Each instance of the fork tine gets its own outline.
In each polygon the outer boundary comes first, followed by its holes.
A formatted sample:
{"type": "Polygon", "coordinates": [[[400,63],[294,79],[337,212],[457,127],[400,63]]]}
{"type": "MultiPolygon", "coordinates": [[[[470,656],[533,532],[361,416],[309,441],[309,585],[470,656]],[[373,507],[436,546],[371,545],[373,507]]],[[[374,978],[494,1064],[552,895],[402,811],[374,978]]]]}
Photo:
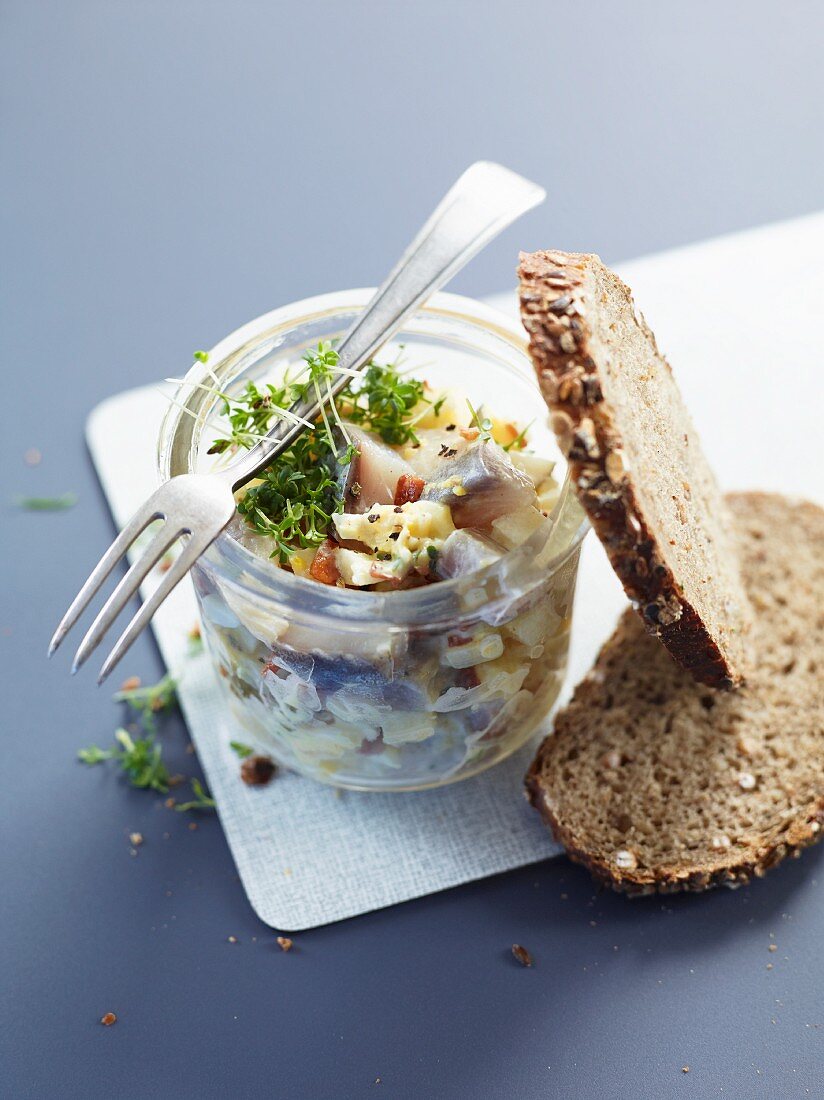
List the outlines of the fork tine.
{"type": "Polygon", "coordinates": [[[102,684],[136,639],[149,622],[159,606],[188,572],[192,565],[217,536],[217,532],[207,536],[192,535],[170,570],[165,575],[155,590],[142,606],[121,635],[103,664],[98,679],[98,685],[102,684]]]}
{"type": "Polygon", "coordinates": [[[49,645],[48,656],[51,657],[94,596],[132,544],[151,522],[162,517],[161,512],[148,510],[147,504],[151,504],[151,497],[132,517],[100,560],[78,593],[58,625],[49,645]]]}
{"type": "Polygon", "coordinates": [[[100,643],[105,635],[144,580],[152,568],[157,564],[164,554],[184,533],[180,526],[167,521],[154,537],[143,555],[133,563],[110,596],[90,627],[77,650],[71,669],[73,675],[83,665],[100,643]]]}

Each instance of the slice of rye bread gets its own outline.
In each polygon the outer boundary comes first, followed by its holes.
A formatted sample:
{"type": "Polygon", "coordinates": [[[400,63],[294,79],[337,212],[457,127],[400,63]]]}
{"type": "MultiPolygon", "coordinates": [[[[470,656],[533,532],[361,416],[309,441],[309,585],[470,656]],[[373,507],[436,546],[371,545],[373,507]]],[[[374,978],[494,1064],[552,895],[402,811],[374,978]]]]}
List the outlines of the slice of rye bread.
{"type": "Polygon", "coordinates": [[[745,673],[745,639],[751,617],[729,541],[726,508],[668,364],[643,319],[636,314],[629,289],[594,255],[554,252],[522,253],[519,271],[521,311],[542,393],[553,415],[552,424],[570,466],[573,485],[614,568],[648,629],[658,636],[676,660],[704,684],[731,688],[745,673]]]}
{"type": "Polygon", "coordinates": [[[629,609],[539,750],[526,778],[527,794],[575,861],[585,864],[597,878],[617,890],[633,894],[703,889],[717,884],[740,885],[821,838],[824,810],[824,509],[771,494],[743,493],[728,497],[746,588],[757,614],[750,637],[756,662],[747,683],[734,693],[703,688],[675,664],[629,609]]]}

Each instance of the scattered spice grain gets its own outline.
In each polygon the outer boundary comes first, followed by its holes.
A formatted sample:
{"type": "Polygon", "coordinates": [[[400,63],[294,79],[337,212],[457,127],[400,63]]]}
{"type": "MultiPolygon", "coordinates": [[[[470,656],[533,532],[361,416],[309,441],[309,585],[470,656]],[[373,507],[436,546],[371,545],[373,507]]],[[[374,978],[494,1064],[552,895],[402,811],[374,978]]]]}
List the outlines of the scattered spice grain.
{"type": "Polygon", "coordinates": [[[514,957],[523,967],[531,967],[533,964],[533,959],[530,953],[526,948],[519,944],[513,944],[511,949],[514,957]]]}

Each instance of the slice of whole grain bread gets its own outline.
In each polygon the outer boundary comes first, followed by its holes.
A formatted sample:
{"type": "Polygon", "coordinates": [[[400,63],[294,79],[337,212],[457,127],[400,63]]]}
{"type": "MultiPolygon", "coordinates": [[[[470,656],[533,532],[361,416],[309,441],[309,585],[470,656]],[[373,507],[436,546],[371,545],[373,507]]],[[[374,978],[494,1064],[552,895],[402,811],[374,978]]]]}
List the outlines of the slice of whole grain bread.
{"type": "Polygon", "coordinates": [[[629,289],[593,255],[553,252],[522,253],[519,271],[521,315],[530,338],[530,352],[559,443],[570,464],[572,483],[613,566],[649,630],[658,636],[676,660],[702,683],[729,688],[744,678],[745,640],[751,615],[728,542],[726,509],[670,369],[645,322],[636,314],[629,289]]]}
{"type": "Polygon", "coordinates": [[[526,779],[528,795],[573,859],[586,865],[600,881],[629,894],[703,889],[718,884],[741,884],[822,837],[824,816],[824,509],[774,495],[744,492],[728,497],[745,586],[756,613],[750,640],[755,660],[747,683],[734,693],[704,688],[673,663],[654,638],[645,633],[637,616],[628,610],[538,752],[526,779]]]}

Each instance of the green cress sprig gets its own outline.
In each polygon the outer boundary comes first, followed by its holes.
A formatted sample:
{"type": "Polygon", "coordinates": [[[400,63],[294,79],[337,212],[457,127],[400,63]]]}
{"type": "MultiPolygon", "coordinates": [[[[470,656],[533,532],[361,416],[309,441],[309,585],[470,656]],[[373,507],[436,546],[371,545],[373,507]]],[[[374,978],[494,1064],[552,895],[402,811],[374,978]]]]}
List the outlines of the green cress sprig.
{"type": "Polygon", "coordinates": [[[135,788],[149,788],[160,793],[167,793],[169,789],[169,773],[162,759],[162,750],[160,745],[156,743],[154,734],[150,733],[143,737],[133,737],[126,729],[120,728],[114,734],[119,747],[108,750],[104,750],[95,745],[79,750],[78,757],[86,765],[94,765],[109,760],[116,760],[135,788]]]}
{"type": "Polygon", "coordinates": [[[214,441],[208,453],[222,453],[230,449],[248,448],[268,432],[273,421],[292,405],[315,398],[329,406],[276,460],[259,475],[259,481],[246,490],[238,503],[238,511],[255,531],[272,539],[276,547],[271,554],[285,564],[294,550],[316,548],[326,538],[333,515],[343,510],[341,467],[345,467],[356,454],[344,426],[348,421],[376,434],[387,444],[417,443],[414,424],[430,405],[437,412],[444,398],[431,403],[424,395],[424,383],[400,373],[396,364],[370,363],[362,374],[348,372],[351,377],[336,399],[331,396],[331,384],[340,374],[339,355],[330,343],[321,342],[303,355],[304,367],[294,379],[286,376],[280,385],[247,383],[239,396],[232,399],[220,394],[231,431],[214,441]]]}

